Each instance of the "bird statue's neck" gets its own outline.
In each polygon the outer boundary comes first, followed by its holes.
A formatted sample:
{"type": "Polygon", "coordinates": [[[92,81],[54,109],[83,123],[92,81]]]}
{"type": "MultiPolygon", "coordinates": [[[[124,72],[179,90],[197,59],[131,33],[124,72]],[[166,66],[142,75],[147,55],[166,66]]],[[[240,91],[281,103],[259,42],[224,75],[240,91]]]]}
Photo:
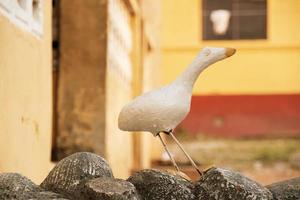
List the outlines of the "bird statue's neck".
{"type": "Polygon", "coordinates": [[[235,49],[233,53],[232,52],[228,52],[229,50],[225,48],[212,48],[208,47],[203,49],[202,50],[196,57],[183,73],[173,82],[176,84],[180,84],[192,90],[193,86],[195,83],[198,77],[207,67],[216,62],[232,55],[235,51],[235,49]]]}

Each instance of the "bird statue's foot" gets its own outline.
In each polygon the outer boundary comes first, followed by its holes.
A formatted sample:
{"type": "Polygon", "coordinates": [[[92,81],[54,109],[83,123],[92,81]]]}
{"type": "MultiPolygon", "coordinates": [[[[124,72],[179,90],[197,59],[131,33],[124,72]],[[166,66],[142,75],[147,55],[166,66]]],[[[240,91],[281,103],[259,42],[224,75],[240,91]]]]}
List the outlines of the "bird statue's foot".
{"type": "Polygon", "coordinates": [[[200,169],[196,168],[196,171],[200,174],[198,175],[203,176],[203,173],[200,169]]]}
{"type": "Polygon", "coordinates": [[[206,167],[205,168],[203,171],[204,173],[208,171],[213,168],[217,168],[216,167],[213,163],[212,165],[210,165],[206,167]]]}
{"type": "Polygon", "coordinates": [[[173,175],[182,177],[183,178],[190,181],[192,180],[188,175],[181,171],[177,171],[171,170],[169,172],[173,175]]]}
{"type": "Polygon", "coordinates": [[[171,130],[169,133],[175,142],[179,147],[188,159],[192,165],[196,170],[198,172],[200,176],[200,178],[203,174],[202,172],[198,167],[191,157],[185,150],[181,144],[173,134],[173,133],[171,130]]]}
{"type": "Polygon", "coordinates": [[[164,134],[169,135],[171,135],[169,134],[173,132],[172,128],[171,130],[167,131],[162,131],[164,134]]]}
{"type": "Polygon", "coordinates": [[[180,170],[174,159],[172,155],[168,149],[167,145],[166,144],[163,140],[159,132],[158,134],[157,134],[159,138],[165,149],[165,150],[169,157],[172,163],[176,170],[176,171],[180,172],[180,170]]]}

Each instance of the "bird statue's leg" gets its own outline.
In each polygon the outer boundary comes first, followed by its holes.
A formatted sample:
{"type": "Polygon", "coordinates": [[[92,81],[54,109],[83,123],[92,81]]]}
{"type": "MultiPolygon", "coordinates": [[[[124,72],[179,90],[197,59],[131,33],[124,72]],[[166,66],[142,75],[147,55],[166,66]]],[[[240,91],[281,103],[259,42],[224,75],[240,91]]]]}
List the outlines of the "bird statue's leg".
{"type": "Polygon", "coordinates": [[[171,161],[177,172],[180,172],[180,170],[173,157],[169,151],[166,144],[163,140],[159,132],[158,135],[160,139],[160,140],[164,147],[166,152],[167,152],[168,155],[171,161]]]}
{"type": "Polygon", "coordinates": [[[201,177],[203,174],[201,170],[200,170],[193,160],[189,155],[184,149],[182,145],[180,143],[176,138],[172,132],[172,130],[167,133],[170,134],[173,139],[185,155],[189,160],[196,170],[200,175],[201,177]]]}

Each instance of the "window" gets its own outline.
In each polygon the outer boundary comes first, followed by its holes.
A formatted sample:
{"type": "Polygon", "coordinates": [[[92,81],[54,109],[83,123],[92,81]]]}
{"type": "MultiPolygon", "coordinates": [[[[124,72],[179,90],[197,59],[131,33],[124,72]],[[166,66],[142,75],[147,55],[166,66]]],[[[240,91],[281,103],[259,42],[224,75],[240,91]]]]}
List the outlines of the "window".
{"type": "Polygon", "coordinates": [[[131,58],[132,46],[132,41],[131,18],[130,12],[126,6],[125,1],[114,0],[110,0],[108,6],[108,69],[113,70],[122,78],[127,85],[130,85],[132,78],[132,62],[131,58]]]}
{"type": "Polygon", "coordinates": [[[20,6],[23,10],[27,11],[25,10],[28,10],[29,7],[28,2],[27,0],[17,0],[18,6],[20,6]]]}
{"type": "Polygon", "coordinates": [[[0,16],[4,16],[8,18],[12,23],[32,33],[37,36],[41,36],[43,32],[43,7],[42,5],[43,1],[41,0],[0,0],[0,16]]]}
{"type": "Polygon", "coordinates": [[[250,39],[265,39],[267,36],[266,31],[267,21],[267,5],[266,0],[202,0],[203,25],[202,29],[203,31],[203,40],[227,40],[250,39]]]}
{"type": "Polygon", "coordinates": [[[3,11],[1,12],[0,13],[5,14],[10,12],[12,4],[11,6],[11,0],[0,0],[0,11],[3,11]]]}

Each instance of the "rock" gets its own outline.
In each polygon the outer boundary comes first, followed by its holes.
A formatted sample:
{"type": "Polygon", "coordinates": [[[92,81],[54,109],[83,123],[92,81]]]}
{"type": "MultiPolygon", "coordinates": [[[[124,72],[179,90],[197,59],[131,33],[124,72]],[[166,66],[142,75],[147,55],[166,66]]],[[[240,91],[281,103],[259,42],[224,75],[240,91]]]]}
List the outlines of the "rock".
{"type": "Polygon", "coordinates": [[[137,172],[127,179],[136,187],[143,200],[174,200],[172,199],[189,200],[194,199],[193,188],[193,184],[187,180],[177,175],[173,175],[167,172],[162,171],[153,169],[148,169],[137,172]]]}
{"type": "Polygon", "coordinates": [[[67,200],[60,195],[55,193],[45,191],[37,185],[35,184],[29,179],[17,173],[4,173],[0,174],[0,199],[20,199],[45,200],[67,200]]]}
{"type": "Polygon", "coordinates": [[[102,177],[106,177],[113,178],[113,175],[111,169],[106,161],[101,157],[95,154],[86,152],[79,152],[81,153],[76,153],[69,156],[58,162],[56,166],[52,169],[46,178],[42,183],[41,186],[45,189],[49,191],[56,192],[68,197],[73,197],[80,198],[80,189],[86,181],[93,178],[102,177]]]}
{"type": "Polygon", "coordinates": [[[299,200],[300,198],[300,177],[296,178],[279,182],[266,186],[272,193],[274,198],[274,200],[299,200]]]}
{"type": "Polygon", "coordinates": [[[0,199],[29,199],[33,197],[35,193],[41,191],[41,188],[32,182],[32,181],[25,177],[17,173],[4,173],[0,174],[0,199]]]}
{"type": "Polygon", "coordinates": [[[124,180],[119,179],[105,178],[95,178],[97,179],[88,180],[83,189],[83,191],[85,199],[94,200],[100,199],[103,200],[139,200],[140,198],[136,189],[133,184],[124,180]]]}
{"type": "Polygon", "coordinates": [[[68,199],[63,197],[62,195],[48,191],[42,191],[40,192],[39,192],[33,195],[34,196],[29,199],[33,200],[68,200],[68,199]]]}
{"type": "Polygon", "coordinates": [[[195,194],[197,200],[226,200],[230,199],[237,200],[253,200],[251,199],[260,200],[272,200],[272,195],[270,191],[256,182],[236,172],[230,170],[218,168],[211,168],[205,172],[203,176],[199,181],[195,183],[195,194]]]}

